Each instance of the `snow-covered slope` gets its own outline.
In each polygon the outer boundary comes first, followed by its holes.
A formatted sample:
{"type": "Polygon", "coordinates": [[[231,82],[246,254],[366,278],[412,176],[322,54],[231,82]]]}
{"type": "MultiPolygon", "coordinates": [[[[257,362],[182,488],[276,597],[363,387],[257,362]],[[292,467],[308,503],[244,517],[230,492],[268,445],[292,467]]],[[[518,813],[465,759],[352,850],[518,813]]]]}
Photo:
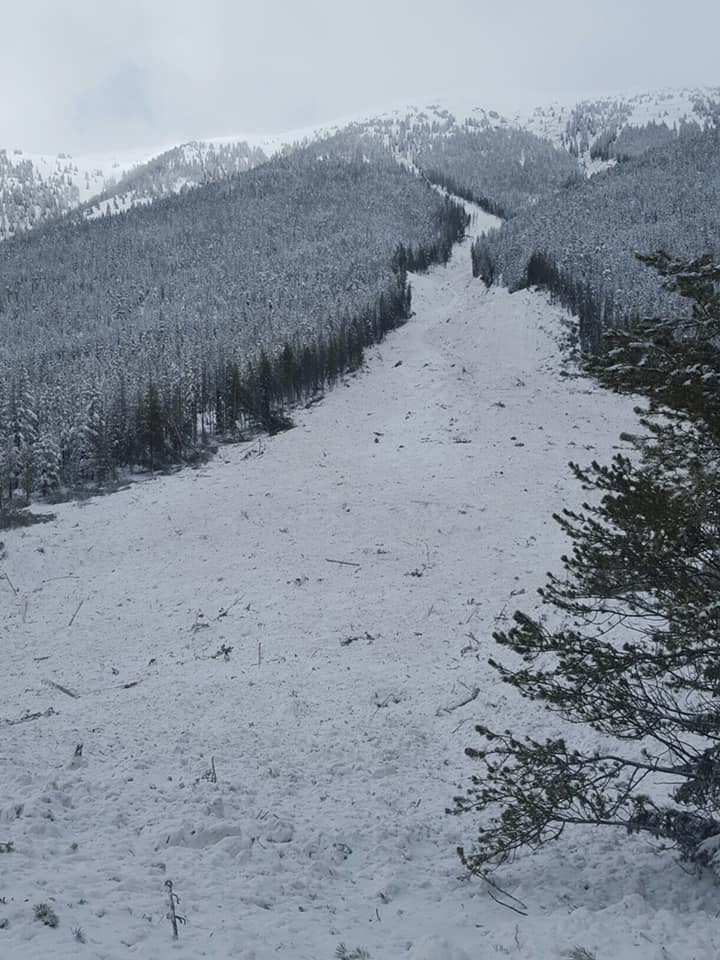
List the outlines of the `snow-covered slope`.
{"type": "Polygon", "coordinates": [[[99,168],[84,166],[63,153],[53,157],[26,155],[20,150],[0,150],[0,240],[17,232],[29,229],[49,219],[63,214],[74,208],[84,199],[101,189],[104,183],[104,174],[99,168]]]}
{"type": "Polygon", "coordinates": [[[462,960],[509,955],[531,960],[559,958],[578,943],[605,960],[713,957],[720,953],[715,891],[636,838],[578,830],[547,851],[522,857],[498,879],[529,908],[522,918],[496,905],[478,883],[462,881],[453,847],[472,838],[473,823],[446,817],[444,809],[469,771],[462,748],[472,740],[473,720],[501,715],[507,724],[551,732],[550,716],[498,685],[486,664],[491,630],[531,595],[564,546],[549,513],[583,496],[566,469],[568,459],[607,458],[633,420],[631,400],[598,391],[587,379],[563,379],[557,343],[564,317],[540,295],[486,289],[470,279],[466,245],[447,267],[413,279],[417,317],[371,353],[368,368],[298,417],[294,431],[245,446],[229,447],[207,467],[134,485],[111,497],[56,507],[57,519],[48,525],[3,533],[0,632],[4,654],[0,734],[0,841],[14,846],[0,857],[0,955],[15,960],[165,957],[330,960],[339,944],[367,949],[372,960],[462,960]],[[167,914],[168,879],[181,899],[177,911],[187,919],[174,946],[167,914]],[[55,929],[33,919],[33,906],[48,903],[60,919],[55,929]]]}
{"type": "Polygon", "coordinates": [[[592,100],[561,102],[538,106],[531,112],[514,116],[512,121],[541,136],[559,142],[566,140],[574,123],[585,121],[589,135],[597,134],[611,126],[643,126],[649,123],[666,123],[670,128],[684,121],[698,121],[706,115],[707,106],[720,98],[720,87],[657,91],[605,97],[592,100]]]}
{"type": "Polygon", "coordinates": [[[102,154],[73,157],[62,153],[55,157],[0,151],[0,240],[80,208],[90,218],[106,213],[119,212],[183,189],[249,169],[266,160],[268,155],[259,145],[251,145],[243,139],[193,142],[152,151],[132,150],[117,154],[102,154]]]}
{"type": "Polygon", "coordinates": [[[596,172],[607,165],[607,159],[593,154],[606,152],[605,148],[627,128],[665,127],[674,134],[683,124],[696,124],[700,127],[716,122],[720,95],[720,87],[709,87],[657,91],[614,96],[576,102],[556,103],[536,107],[533,112],[515,115],[513,122],[541,137],[548,139],[563,146],[581,159],[588,173],[596,172]]]}
{"type": "Polygon", "coordinates": [[[720,98],[720,88],[700,88],[601,98],[597,100],[543,105],[530,112],[506,117],[477,100],[447,97],[429,103],[403,104],[386,110],[350,116],[332,122],[271,135],[243,134],[164,146],[151,150],[129,150],[118,153],[73,157],[61,153],[56,156],[26,155],[21,151],[0,150],[0,240],[81,206],[86,217],[119,212],[177,191],[250,168],[294,144],[317,140],[348,129],[383,138],[390,147],[412,139],[413,131],[422,131],[425,138],[443,138],[460,129],[489,130],[522,129],[562,146],[580,158],[588,174],[604,168],[615,160],[596,156],[626,128],[643,128],[650,124],[676,130],[682,123],[693,122],[702,126],[714,118],[720,98]]]}

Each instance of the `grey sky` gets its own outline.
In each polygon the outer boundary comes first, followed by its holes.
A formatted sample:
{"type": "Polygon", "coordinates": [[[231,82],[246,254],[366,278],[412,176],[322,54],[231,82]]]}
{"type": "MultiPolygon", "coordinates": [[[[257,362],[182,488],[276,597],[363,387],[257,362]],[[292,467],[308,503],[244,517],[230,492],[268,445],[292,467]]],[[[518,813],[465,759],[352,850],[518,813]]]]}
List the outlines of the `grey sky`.
{"type": "Polygon", "coordinates": [[[715,0],[489,0],[33,0],[29,3],[0,0],[5,89],[0,100],[0,147],[73,152],[161,145],[186,138],[254,132],[279,132],[402,101],[424,101],[450,93],[502,111],[560,96],[566,99],[617,91],[720,83],[717,42],[720,31],[720,4],[715,0]]]}

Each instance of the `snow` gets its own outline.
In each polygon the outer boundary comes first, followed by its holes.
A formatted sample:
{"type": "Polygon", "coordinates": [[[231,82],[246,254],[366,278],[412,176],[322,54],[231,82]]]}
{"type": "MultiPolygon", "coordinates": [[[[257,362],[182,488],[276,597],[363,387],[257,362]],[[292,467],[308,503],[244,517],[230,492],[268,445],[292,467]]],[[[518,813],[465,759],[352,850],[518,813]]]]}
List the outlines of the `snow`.
{"type": "MultiPolygon", "coordinates": [[[[413,278],[415,318],[369,354],[367,367],[310,409],[299,411],[291,432],[222,450],[208,466],[138,483],[112,496],[57,506],[53,523],[1,534],[0,637],[4,652],[0,732],[0,841],[14,846],[0,857],[0,956],[20,960],[87,958],[214,958],[331,960],[339,944],[367,950],[373,960],[464,960],[505,955],[548,960],[580,944],[603,960],[688,960],[719,955],[716,891],[638,838],[581,829],[499,871],[498,883],[528,906],[522,917],[494,903],[481,883],[464,879],[453,849],[472,840],[473,821],[443,813],[472,769],[462,751],[480,719],[551,734],[552,717],[498,684],[487,664],[491,632],[517,605],[532,606],[535,589],[566,547],[550,513],[583,497],[565,464],[608,458],[635,421],[631,400],[606,393],[564,367],[558,345],[567,318],[541,294],[490,289],[471,279],[467,242],[447,267],[413,278]],[[167,914],[167,879],[179,896],[178,912],[186,919],[174,944],[167,914]],[[50,903],[61,921],[55,929],[33,919],[34,904],[50,903]],[[477,686],[478,698],[457,707],[477,686]]],[[[478,212],[474,230],[492,225],[478,212]]]]}
{"type": "Polygon", "coordinates": [[[652,122],[658,123],[665,122],[670,128],[684,120],[699,120],[694,108],[696,101],[717,97],[720,89],[716,87],[696,87],[698,88],[664,89],[650,91],[630,90],[589,97],[581,101],[571,98],[564,101],[557,100],[513,114],[512,122],[540,136],[560,143],[568,122],[574,110],[604,106],[610,108],[621,105],[629,111],[624,125],[643,126],[652,122]]]}
{"type": "Polygon", "coordinates": [[[26,160],[30,161],[40,178],[48,180],[62,172],[69,177],[72,184],[78,191],[78,202],[83,203],[103,190],[110,178],[117,178],[137,164],[148,160],[157,154],[143,149],[124,151],[120,153],[97,153],[74,156],[62,153],[57,155],[17,152],[10,155],[11,161],[16,162],[26,160]]]}

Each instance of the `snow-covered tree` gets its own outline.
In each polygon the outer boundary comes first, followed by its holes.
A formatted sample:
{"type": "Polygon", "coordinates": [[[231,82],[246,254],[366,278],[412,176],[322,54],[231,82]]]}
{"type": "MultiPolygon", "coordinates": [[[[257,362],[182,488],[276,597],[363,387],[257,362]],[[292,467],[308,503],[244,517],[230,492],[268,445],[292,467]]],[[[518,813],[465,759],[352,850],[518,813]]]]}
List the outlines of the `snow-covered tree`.
{"type": "Polygon", "coordinates": [[[649,260],[667,278],[672,289],[692,300],[691,322],[659,320],[614,338],[614,347],[596,362],[596,371],[608,381],[648,393],[654,403],[643,419],[643,435],[625,438],[635,446],[635,456],[617,455],[610,465],[572,466],[577,479],[595,496],[578,511],[566,510],[557,519],[572,544],[561,575],[551,576],[541,591],[545,614],[516,612],[512,629],[494,634],[499,645],[515,654],[513,661],[490,660],[501,679],[529,700],[536,700],[568,722],[560,736],[544,740],[482,724],[476,728],[484,742],[465,751],[481,766],[465,795],[457,797],[454,813],[477,813],[481,821],[474,846],[459,851],[464,864],[478,875],[525,847],[536,848],[578,824],[620,827],[629,832],[647,832],[671,844],[689,861],[720,866],[720,512],[720,406],[715,395],[720,374],[720,265],[705,258],[687,263],[659,254],[649,260]],[[579,724],[598,732],[596,750],[574,734],[579,724]],[[711,403],[697,402],[704,392],[711,403]]]}
{"type": "Polygon", "coordinates": [[[59,485],[61,460],[59,447],[52,435],[46,432],[41,432],[35,445],[33,453],[34,457],[33,471],[36,482],[42,495],[45,496],[59,485]]]}

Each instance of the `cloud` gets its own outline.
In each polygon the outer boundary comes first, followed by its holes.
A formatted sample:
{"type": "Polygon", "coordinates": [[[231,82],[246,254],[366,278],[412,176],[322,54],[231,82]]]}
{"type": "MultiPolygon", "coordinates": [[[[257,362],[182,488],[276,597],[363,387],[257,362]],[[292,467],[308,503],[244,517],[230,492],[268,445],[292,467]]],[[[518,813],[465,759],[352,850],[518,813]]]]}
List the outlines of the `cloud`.
{"type": "Polygon", "coordinates": [[[72,116],[68,117],[68,130],[73,141],[91,149],[100,141],[114,140],[129,143],[138,142],[154,136],[157,120],[152,102],[151,83],[148,70],[133,63],[122,63],[112,67],[109,73],[76,97],[72,116]]]}
{"type": "Polygon", "coordinates": [[[571,0],[506,0],[443,0],[276,0],[271,4],[245,0],[34,0],[33,5],[13,4],[2,15],[6,93],[0,100],[0,146],[45,150],[154,146],[192,137],[259,131],[272,132],[319,122],[405,100],[424,100],[449,92],[499,110],[561,96],[567,99],[610,91],[718,83],[716,45],[720,16],[714,0],[685,0],[681,8],[667,0],[604,0],[603,4],[571,0]]]}

